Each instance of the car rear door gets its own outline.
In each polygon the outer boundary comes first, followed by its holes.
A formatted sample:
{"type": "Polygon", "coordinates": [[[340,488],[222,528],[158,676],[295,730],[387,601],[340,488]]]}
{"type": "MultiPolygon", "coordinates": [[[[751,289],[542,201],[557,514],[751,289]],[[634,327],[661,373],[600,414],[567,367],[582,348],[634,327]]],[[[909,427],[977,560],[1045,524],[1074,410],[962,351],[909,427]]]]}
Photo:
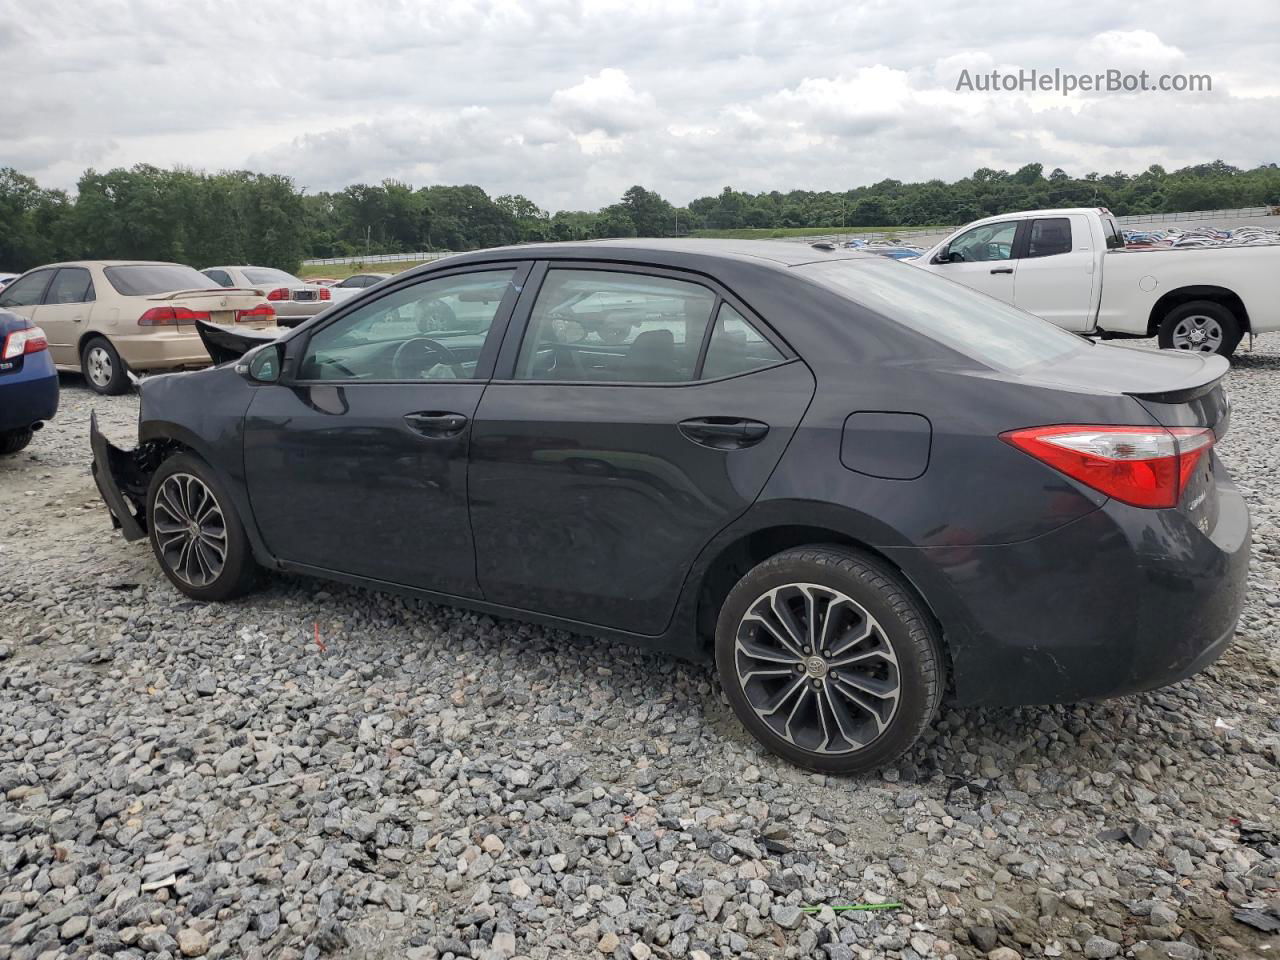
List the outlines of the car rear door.
{"type": "Polygon", "coordinates": [[[55,364],[75,366],[79,364],[78,345],[82,333],[87,329],[95,297],[95,289],[90,271],[83,267],[60,267],[44,295],[42,304],[36,309],[32,320],[46,331],[51,356],[55,364]]]}
{"type": "Polygon", "coordinates": [[[465,597],[478,596],[471,529],[468,518],[466,471],[475,413],[507,320],[531,264],[513,262],[472,266],[405,279],[321,323],[290,355],[293,366],[281,384],[258,387],[245,417],[244,450],[246,476],[254,518],[272,555],[296,565],[465,597]]]}
{"type": "Polygon", "coordinates": [[[559,262],[536,270],[503,343],[496,376],[481,400],[472,437],[469,486],[479,583],[488,602],[654,636],[665,630],[687,571],[704,544],[754,503],[813,396],[814,380],[808,368],[746,306],[707,279],[653,268],[559,262]]]}
{"type": "Polygon", "coordinates": [[[1095,250],[1086,218],[1078,215],[1031,219],[1018,245],[1013,303],[1020,308],[1069,330],[1084,332],[1092,328],[1093,287],[1099,278],[1096,268],[1099,251],[1095,250]]]}
{"type": "Polygon", "coordinates": [[[5,309],[25,317],[34,322],[34,315],[42,301],[45,293],[56,272],[55,268],[43,268],[30,271],[8,285],[0,293],[0,309],[5,309]]]}

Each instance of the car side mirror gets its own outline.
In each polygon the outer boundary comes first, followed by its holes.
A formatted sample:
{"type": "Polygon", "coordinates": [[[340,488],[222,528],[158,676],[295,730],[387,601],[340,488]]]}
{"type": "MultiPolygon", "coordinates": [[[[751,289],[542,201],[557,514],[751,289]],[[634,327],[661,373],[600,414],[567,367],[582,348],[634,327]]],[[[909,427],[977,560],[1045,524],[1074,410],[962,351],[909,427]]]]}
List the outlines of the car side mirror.
{"type": "Polygon", "coordinates": [[[952,262],[950,252],[944,249],[934,256],[931,263],[938,264],[944,264],[952,262]]]}
{"type": "Polygon", "coordinates": [[[251,382],[262,383],[277,383],[281,379],[284,356],[284,345],[280,343],[269,343],[250,352],[235,366],[235,370],[251,382]]]}

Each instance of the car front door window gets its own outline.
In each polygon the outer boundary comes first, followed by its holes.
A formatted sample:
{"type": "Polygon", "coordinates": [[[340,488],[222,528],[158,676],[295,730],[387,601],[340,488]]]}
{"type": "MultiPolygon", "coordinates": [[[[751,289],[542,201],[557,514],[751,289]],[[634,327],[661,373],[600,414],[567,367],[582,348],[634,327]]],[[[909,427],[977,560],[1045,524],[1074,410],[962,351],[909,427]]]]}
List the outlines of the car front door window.
{"type": "Polygon", "coordinates": [[[317,331],[310,339],[300,369],[299,380],[375,381],[384,382],[447,379],[469,379],[474,377],[493,319],[516,295],[514,268],[505,268],[427,279],[391,292],[364,305],[317,331]]]}
{"type": "Polygon", "coordinates": [[[55,271],[46,269],[32,272],[20,278],[7,286],[0,297],[0,307],[5,308],[37,306],[41,301],[46,288],[55,271]]]}
{"type": "Polygon", "coordinates": [[[981,225],[967,231],[952,241],[948,249],[950,262],[978,262],[1001,261],[1012,259],[1015,235],[1017,231],[1017,221],[981,225]]]}

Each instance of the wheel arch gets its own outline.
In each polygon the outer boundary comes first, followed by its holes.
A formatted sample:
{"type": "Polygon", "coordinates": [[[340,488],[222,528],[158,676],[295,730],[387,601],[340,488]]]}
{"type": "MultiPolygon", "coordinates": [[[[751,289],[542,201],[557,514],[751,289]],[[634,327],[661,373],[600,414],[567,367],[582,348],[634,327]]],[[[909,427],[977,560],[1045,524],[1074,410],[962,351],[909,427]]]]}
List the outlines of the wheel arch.
{"type": "Polygon", "coordinates": [[[1250,332],[1250,321],[1247,309],[1239,295],[1230,289],[1214,285],[1189,285],[1172,290],[1162,295],[1153,305],[1148,318],[1147,335],[1154,336],[1158,334],[1160,326],[1169,312],[1186,303],[1202,300],[1217,304],[1228,310],[1238,319],[1242,333],[1250,332]]]}
{"type": "Polygon", "coordinates": [[[942,620],[935,607],[908,570],[892,556],[894,552],[881,547],[910,546],[895,534],[888,538],[876,532],[883,524],[837,507],[826,506],[815,516],[816,504],[796,505],[795,513],[779,515],[776,504],[752,522],[736,524],[706,547],[687,583],[681,603],[682,623],[692,636],[690,653],[700,660],[710,659],[718,613],[726,595],[748,570],[772,556],[794,547],[831,545],[863,553],[896,575],[932,620],[942,640],[943,655],[950,669],[951,654],[942,620]],[[794,515],[803,511],[807,516],[794,515]]]}

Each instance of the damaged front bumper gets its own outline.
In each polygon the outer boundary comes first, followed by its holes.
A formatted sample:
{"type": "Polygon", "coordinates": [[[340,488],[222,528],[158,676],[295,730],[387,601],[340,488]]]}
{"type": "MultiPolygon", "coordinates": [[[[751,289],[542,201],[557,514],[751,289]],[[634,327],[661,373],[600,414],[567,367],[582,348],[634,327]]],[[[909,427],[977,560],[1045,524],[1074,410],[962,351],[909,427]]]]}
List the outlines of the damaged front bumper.
{"type": "Polygon", "coordinates": [[[108,442],[98,429],[95,413],[91,413],[90,438],[93,457],[91,471],[100,493],[110,512],[114,527],[120,530],[127,541],[134,541],[147,536],[146,508],[146,494],[152,472],[145,462],[149,455],[147,450],[123,451],[108,442]]]}

